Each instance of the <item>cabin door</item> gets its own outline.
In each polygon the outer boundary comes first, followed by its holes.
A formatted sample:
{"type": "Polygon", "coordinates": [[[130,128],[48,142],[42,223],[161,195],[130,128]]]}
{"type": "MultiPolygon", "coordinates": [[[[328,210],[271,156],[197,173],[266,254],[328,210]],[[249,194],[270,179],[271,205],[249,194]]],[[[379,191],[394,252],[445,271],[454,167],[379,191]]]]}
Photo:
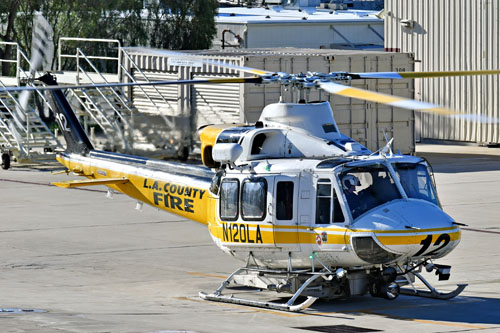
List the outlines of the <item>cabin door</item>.
{"type": "Polygon", "coordinates": [[[298,177],[281,175],[275,177],[273,187],[273,202],[271,211],[274,231],[274,240],[277,247],[291,251],[299,250],[300,248],[298,230],[298,177]]]}

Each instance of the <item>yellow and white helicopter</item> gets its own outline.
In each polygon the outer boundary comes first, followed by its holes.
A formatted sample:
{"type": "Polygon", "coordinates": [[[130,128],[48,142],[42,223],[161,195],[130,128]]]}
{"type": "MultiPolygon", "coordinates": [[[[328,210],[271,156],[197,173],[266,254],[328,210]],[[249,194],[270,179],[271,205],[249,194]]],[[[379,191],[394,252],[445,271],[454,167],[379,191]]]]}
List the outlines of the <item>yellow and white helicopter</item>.
{"type": "MultiPolygon", "coordinates": [[[[63,90],[96,86],[60,86],[49,73],[37,79],[46,85],[42,87],[17,87],[0,89],[15,91],[30,89],[50,90],[58,123],[66,140],[67,149],[57,155],[57,160],[71,172],[87,179],[55,183],[59,187],[103,185],[150,205],[206,225],[214,243],[224,252],[246,263],[229,276],[213,294],[199,293],[203,299],[300,312],[319,298],[328,299],[367,294],[392,300],[401,294],[447,299],[457,296],[467,286],[462,284],[450,293],[439,293],[421,274],[423,268],[445,280],[450,276],[450,266],[434,264],[433,260],[443,257],[457,246],[461,237],[460,225],[443,211],[439,202],[430,165],[422,158],[392,153],[390,140],[380,151],[372,152],[339,131],[328,102],[275,103],[265,107],[257,123],[250,125],[209,125],[200,130],[203,167],[95,150],[66,99],[63,90]],[[291,294],[291,298],[285,303],[259,301],[223,295],[223,291],[230,283],[291,294]],[[417,290],[413,284],[417,276],[429,290],[417,290]],[[296,305],[298,296],[306,296],[305,300],[296,305]]],[[[387,104],[398,107],[458,117],[468,117],[436,105],[349,87],[349,81],[357,79],[404,79],[446,76],[499,74],[500,70],[447,72],[321,73],[295,74],[275,73],[208,60],[198,60],[251,73],[254,77],[240,78],[155,82],[141,84],[212,84],[232,82],[260,84],[276,83],[300,89],[319,88],[333,94],[387,104]]],[[[118,83],[97,86],[130,86],[136,83],[118,83]]],[[[158,51],[162,54],[179,56],[178,53],[158,51]]]]}

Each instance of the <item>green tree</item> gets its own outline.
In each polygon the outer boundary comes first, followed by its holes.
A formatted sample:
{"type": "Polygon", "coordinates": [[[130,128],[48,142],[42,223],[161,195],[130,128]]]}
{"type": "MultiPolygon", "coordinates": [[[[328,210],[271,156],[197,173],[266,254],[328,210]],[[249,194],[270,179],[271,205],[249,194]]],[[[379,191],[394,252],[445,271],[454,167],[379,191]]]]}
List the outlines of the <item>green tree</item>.
{"type": "MultiPolygon", "coordinates": [[[[5,42],[13,42],[17,40],[17,33],[15,28],[16,14],[21,0],[15,0],[11,1],[0,1],[0,41],[5,42]]],[[[0,59],[12,59],[12,55],[13,45],[3,45],[3,47],[0,47],[0,59]]],[[[5,76],[10,75],[11,68],[11,64],[7,62],[2,62],[1,71],[2,75],[5,76]]]]}
{"type": "MultiPolygon", "coordinates": [[[[100,38],[117,39],[127,46],[146,45],[154,47],[170,49],[202,49],[209,48],[216,31],[214,18],[218,7],[217,0],[152,0],[143,5],[143,0],[0,0],[0,41],[17,42],[23,50],[29,52],[31,47],[33,19],[38,11],[46,18],[51,25],[54,32],[53,42],[57,51],[59,38],[64,36],[69,37],[100,38]]],[[[103,45],[86,43],[77,45],[87,54],[98,55],[106,55],[99,52],[111,52],[103,45]]],[[[3,45],[0,49],[0,59],[13,59],[12,45],[3,45]]],[[[2,62],[2,75],[7,75],[12,69],[8,63],[2,62]]],[[[76,45],[65,45],[74,52],[76,45]]]]}
{"type": "Polygon", "coordinates": [[[217,13],[218,4],[216,0],[161,0],[157,2],[152,2],[146,6],[147,12],[147,22],[150,46],[159,48],[170,49],[205,49],[210,47],[214,36],[216,32],[215,23],[215,16],[217,13]]]}

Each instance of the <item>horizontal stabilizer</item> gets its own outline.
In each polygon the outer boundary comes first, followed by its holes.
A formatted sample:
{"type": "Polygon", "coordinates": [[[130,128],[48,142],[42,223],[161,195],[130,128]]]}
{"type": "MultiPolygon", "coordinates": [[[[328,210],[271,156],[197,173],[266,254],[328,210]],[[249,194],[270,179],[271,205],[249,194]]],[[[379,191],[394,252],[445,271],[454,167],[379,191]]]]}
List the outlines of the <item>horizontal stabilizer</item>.
{"type": "Polygon", "coordinates": [[[77,180],[62,182],[53,182],[52,184],[58,187],[69,188],[86,186],[105,185],[109,185],[124,184],[130,181],[126,178],[104,178],[102,179],[93,179],[77,180]]]}

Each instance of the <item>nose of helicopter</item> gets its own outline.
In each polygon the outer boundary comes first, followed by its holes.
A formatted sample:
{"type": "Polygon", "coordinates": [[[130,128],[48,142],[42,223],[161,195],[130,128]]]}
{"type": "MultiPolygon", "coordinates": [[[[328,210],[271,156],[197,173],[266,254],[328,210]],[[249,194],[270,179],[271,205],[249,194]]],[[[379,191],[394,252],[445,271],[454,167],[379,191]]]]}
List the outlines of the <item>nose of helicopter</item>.
{"type": "Polygon", "coordinates": [[[382,263],[405,257],[418,257],[439,258],[450,252],[460,242],[460,227],[456,225],[451,217],[445,213],[437,206],[427,201],[412,199],[394,201],[371,210],[354,221],[351,236],[351,240],[354,250],[360,258],[367,262],[366,258],[380,258],[377,263],[382,263]]]}

